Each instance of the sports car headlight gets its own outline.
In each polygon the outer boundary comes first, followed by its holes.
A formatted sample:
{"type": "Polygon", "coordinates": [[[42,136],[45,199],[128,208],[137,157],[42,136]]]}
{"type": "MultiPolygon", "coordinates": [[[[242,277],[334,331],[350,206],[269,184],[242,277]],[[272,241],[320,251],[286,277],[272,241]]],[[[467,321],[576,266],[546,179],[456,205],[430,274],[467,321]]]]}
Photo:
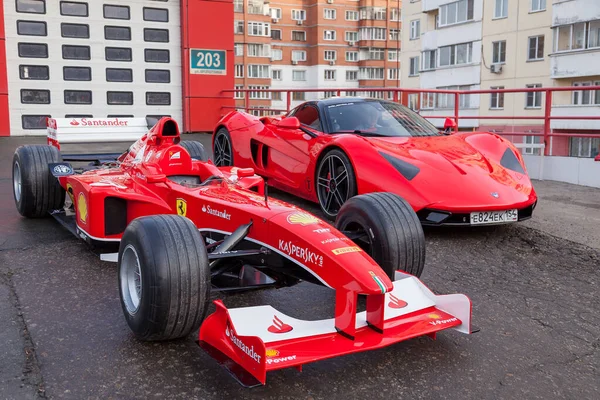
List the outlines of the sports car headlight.
{"type": "Polygon", "coordinates": [[[378,153],[383,157],[402,175],[409,181],[413,179],[420,171],[419,168],[407,162],[382,152],[378,153]]]}
{"type": "Polygon", "coordinates": [[[511,148],[507,148],[502,157],[500,161],[501,165],[506,168],[522,174],[525,174],[523,167],[515,155],[511,148]]]}

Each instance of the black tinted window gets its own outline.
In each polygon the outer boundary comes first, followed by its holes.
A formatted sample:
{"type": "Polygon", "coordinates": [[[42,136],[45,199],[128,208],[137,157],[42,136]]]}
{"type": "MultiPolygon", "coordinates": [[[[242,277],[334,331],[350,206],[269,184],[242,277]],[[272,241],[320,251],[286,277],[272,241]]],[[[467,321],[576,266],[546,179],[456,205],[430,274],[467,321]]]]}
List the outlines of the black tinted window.
{"type": "Polygon", "coordinates": [[[49,80],[49,66],[21,65],[19,67],[20,79],[25,80],[49,80]]]}
{"type": "Polygon", "coordinates": [[[51,91],[47,90],[22,89],[21,90],[21,103],[26,104],[50,104],[50,92],[51,91]]]}
{"type": "Polygon", "coordinates": [[[170,83],[170,71],[168,70],[153,70],[147,69],[145,72],[145,81],[149,83],[170,83]]]}
{"type": "Polygon", "coordinates": [[[84,24],[79,24],[61,23],[61,33],[62,37],[73,38],[89,38],[90,36],[89,30],[89,26],[84,24]]]}
{"type": "Polygon", "coordinates": [[[168,11],[167,9],[152,8],[144,7],[143,12],[143,17],[145,21],[168,22],[169,18],[168,11]]]}
{"type": "Polygon", "coordinates": [[[88,10],[88,4],[86,3],[77,2],[61,1],[60,4],[60,9],[61,15],[86,17],[89,15],[88,10]]]}
{"type": "Polygon", "coordinates": [[[111,19],[117,19],[130,20],[130,8],[127,6],[108,5],[104,5],[104,18],[111,19]]]}
{"type": "Polygon", "coordinates": [[[63,59],[89,60],[91,59],[90,51],[90,47],[88,46],[62,45],[62,53],[63,59]]]}
{"type": "Polygon", "coordinates": [[[92,91],[74,90],[64,90],[64,104],[92,104],[92,91]]]}
{"type": "Polygon", "coordinates": [[[168,92],[147,92],[146,95],[146,104],[149,105],[169,105],[171,104],[171,100],[170,93],[168,92]]]}
{"type": "Polygon", "coordinates": [[[110,105],[133,105],[133,92],[126,92],[108,91],[107,94],[107,103],[110,105]]]}
{"type": "Polygon", "coordinates": [[[47,129],[47,119],[52,117],[49,115],[22,115],[22,129],[47,129]]]}
{"type": "Polygon", "coordinates": [[[48,58],[48,48],[46,44],[30,43],[18,43],[18,51],[19,57],[28,58],[48,58]]]}
{"type": "Polygon", "coordinates": [[[169,31],[165,29],[155,29],[145,28],[144,31],[144,40],[147,42],[169,42],[169,31]]]}
{"type": "Polygon", "coordinates": [[[110,40],[127,40],[127,41],[131,40],[131,29],[128,27],[109,26],[105,26],[104,31],[105,29],[105,39],[110,40]]]}
{"type": "Polygon", "coordinates": [[[109,47],[105,47],[105,57],[107,61],[132,61],[132,50],[133,49],[129,48],[109,47]]]}
{"type": "Polygon", "coordinates": [[[157,49],[145,49],[145,61],[148,62],[165,63],[169,63],[170,61],[170,57],[169,50],[157,49]]]}
{"type": "Polygon", "coordinates": [[[45,9],[45,0],[16,0],[16,11],[22,13],[28,13],[45,14],[46,10],[45,9]]]}
{"type": "Polygon", "coordinates": [[[91,81],[91,68],[87,67],[63,67],[63,79],[66,81],[91,81]]]}
{"type": "Polygon", "coordinates": [[[315,106],[307,105],[296,111],[294,115],[299,120],[301,124],[308,126],[316,130],[321,131],[321,127],[318,110],[315,106]]]}
{"type": "Polygon", "coordinates": [[[47,27],[45,22],[37,21],[17,21],[17,32],[19,35],[42,36],[47,36],[47,27]]]}
{"type": "Polygon", "coordinates": [[[132,69],[106,68],[106,80],[109,82],[132,82],[133,80],[132,69]]]}

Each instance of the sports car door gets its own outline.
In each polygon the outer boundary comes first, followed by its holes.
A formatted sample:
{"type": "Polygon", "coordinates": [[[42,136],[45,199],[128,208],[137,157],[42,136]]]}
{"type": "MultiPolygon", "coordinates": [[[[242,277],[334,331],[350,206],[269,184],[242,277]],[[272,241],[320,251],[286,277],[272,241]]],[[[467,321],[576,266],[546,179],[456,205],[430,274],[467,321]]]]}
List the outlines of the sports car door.
{"type": "MultiPolygon", "coordinates": [[[[266,165],[263,165],[265,174],[285,186],[296,189],[304,190],[307,170],[310,162],[310,151],[316,139],[299,129],[281,128],[273,125],[272,129],[264,130],[264,136],[260,139],[267,146],[266,165]]],[[[304,127],[317,133],[322,131],[317,106],[310,104],[306,104],[294,112],[293,116],[297,118],[304,127]]]]}

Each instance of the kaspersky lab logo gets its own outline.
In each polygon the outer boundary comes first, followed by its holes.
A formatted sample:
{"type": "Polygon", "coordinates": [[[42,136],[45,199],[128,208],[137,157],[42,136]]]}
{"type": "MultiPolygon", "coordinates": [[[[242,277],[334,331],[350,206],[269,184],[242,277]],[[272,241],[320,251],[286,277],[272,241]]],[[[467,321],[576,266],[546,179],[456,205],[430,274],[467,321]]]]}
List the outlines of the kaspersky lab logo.
{"type": "Polygon", "coordinates": [[[233,344],[255,361],[260,364],[261,359],[261,355],[257,354],[254,350],[253,346],[249,347],[245,344],[244,344],[242,340],[236,337],[233,332],[229,328],[227,325],[225,332],[225,334],[233,344]]]}

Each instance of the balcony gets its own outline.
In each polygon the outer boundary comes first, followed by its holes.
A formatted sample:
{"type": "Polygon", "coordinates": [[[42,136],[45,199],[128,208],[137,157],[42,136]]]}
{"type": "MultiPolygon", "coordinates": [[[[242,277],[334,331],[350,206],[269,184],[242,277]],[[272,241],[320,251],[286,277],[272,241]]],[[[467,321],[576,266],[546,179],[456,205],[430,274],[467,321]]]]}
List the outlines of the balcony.
{"type": "Polygon", "coordinates": [[[600,57],[600,48],[595,49],[581,50],[576,50],[565,52],[552,54],[550,59],[551,61],[551,78],[556,79],[595,76],[599,75],[598,60],[600,57]]]}
{"type": "MultiPolygon", "coordinates": [[[[600,117],[600,105],[561,105],[552,107],[551,116],[556,117],[590,117],[588,116],[600,117]]],[[[582,130],[598,130],[599,122],[598,120],[551,120],[551,128],[554,129],[582,130]]]]}
{"type": "Polygon", "coordinates": [[[429,12],[437,9],[442,5],[452,2],[456,0],[422,0],[422,11],[425,12],[429,12]]]}

